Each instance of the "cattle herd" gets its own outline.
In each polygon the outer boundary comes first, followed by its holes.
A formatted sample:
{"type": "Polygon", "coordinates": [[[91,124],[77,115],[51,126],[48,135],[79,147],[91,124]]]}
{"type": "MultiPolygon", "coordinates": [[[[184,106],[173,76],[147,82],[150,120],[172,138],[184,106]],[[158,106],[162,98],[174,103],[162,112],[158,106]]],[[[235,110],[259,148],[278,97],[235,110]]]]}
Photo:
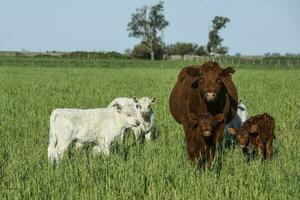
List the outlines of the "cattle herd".
{"type": "MultiPolygon", "coordinates": [[[[236,138],[241,148],[244,153],[257,152],[260,150],[264,159],[272,159],[272,144],[275,137],[274,133],[275,125],[273,117],[266,113],[248,118],[246,108],[242,101],[238,101],[238,93],[231,76],[236,71],[231,67],[223,69],[215,62],[207,62],[202,65],[196,66],[190,66],[183,68],[179,74],[177,81],[171,92],[169,102],[170,111],[176,122],[182,125],[185,135],[185,139],[188,155],[193,164],[200,163],[206,163],[208,168],[210,168],[216,152],[221,145],[225,133],[226,138],[236,138]]],[[[48,148],[48,159],[53,163],[62,158],[63,154],[71,143],[75,142],[77,148],[81,148],[85,143],[94,143],[93,152],[96,154],[103,154],[108,155],[110,146],[112,142],[119,138],[122,140],[124,135],[128,129],[132,129],[137,139],[143,135],[148,142],[152,137],[152,131],[154,120],[154,114],[151,107],[156,101],[156,97],[150,98],[146,97],[140,98],[135,97],[131,98],[123,98],[115,98],[106,108],[88,109],[84,110],[80,109],[55,109],[50,116],[50,142],[48,148]]]]}
{"type": "Polygon", "coordinates": [[[260,149],[264,158],[272,158],[272,142],[275,137],[274,133],[275,123],[273,117],[266,113],[254,116],[246,120],[247,116],[245,107],[243,103],[238,101],[238,93],[231,76],[236,71],[231,67],[223,69],[215,62],[208,62],[198,66],[189,66],[182,69],[179,75],[176,83],[171,93],[169,102],[171,114],[177,122],[183,126],[188,154],[193,164],[202,161],[207,162],[208,169],[211,166],[217,147],[221,146],[225,127],[227,128],[226,132],[237,135],[237,138],[243,151],[247,153],[250,150],[254,152],[260,149]]]}

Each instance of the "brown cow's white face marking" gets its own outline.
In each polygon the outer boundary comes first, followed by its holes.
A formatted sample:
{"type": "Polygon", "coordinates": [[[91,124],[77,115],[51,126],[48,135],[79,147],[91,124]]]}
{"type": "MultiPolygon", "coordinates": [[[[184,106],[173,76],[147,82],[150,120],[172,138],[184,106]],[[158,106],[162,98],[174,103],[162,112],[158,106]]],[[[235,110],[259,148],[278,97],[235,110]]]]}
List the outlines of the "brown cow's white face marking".
{"type": "Polygon", "coordinates": [[[216,98],[216,93],[214,92],[208,92],[206,93],[205,94],[205,98],[207,102],[211,102],[215,100],[216,98]]]}

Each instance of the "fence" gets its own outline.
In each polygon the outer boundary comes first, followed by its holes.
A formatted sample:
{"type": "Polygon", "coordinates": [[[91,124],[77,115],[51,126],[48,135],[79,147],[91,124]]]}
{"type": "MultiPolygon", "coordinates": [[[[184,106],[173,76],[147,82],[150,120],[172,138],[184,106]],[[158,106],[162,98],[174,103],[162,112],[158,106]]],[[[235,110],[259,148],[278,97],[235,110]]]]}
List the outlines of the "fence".
{"type": "Polygon", "coordinates": [[[296,67],[300,67],[300,57],[292,57],[282,56],[274,57],[254,56],[247,56],[243,57],[243,56],[239,57],[233,56],[224,56],[220,57],[208,56],[185,56],[184,55],[183,60],[190,61],[196,61],[200,63],[203,63],[209,61],[214,61],[227,65],[232,65],[236,66],[243,65],[264,65],[277,66],[296,67]]]}

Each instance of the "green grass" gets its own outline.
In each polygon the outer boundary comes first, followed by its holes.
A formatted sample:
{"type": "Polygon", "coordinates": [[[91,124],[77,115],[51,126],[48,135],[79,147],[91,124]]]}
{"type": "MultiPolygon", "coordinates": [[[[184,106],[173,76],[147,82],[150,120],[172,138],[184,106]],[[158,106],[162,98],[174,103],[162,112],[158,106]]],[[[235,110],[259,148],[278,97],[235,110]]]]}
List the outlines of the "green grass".
{"type": "Polygon", "coordinates": [[[171,117],[168,107],[169,94],[175,82],[182,63],[129,61],[124,61],[122,69],[122,61],[94,61],[95,67],[84,63],[80,66],[76,66],[76,61],[56,60],[54,65],[52,60],[39,63],[24,59],[14,62],[1,64],[0,73],[0,199],[193,199],[300,199],[300,124],[299,120],[300,98],[300,70],[258,69],[238,68],[234,78],[240,97],[244,99],[250,115],[267,112],[274,116],[276,123],[276,140],[274,144],[275,155],[272,161],[263,162],[259,159],[246,163],[240,149],[226,149],[223,155],[219,157],[222,165],[218,164],[210,171],[193,168],[188,161],[182,128],[171,117]],[[135,142],[132,134],[128,135],[122,144],[114,143],[109,157],[93,157],[90,145],[80,151],[71,146],[57,168],[53,169],[47,161],[47,151],[49,132],[49,116],[52,110],[59,107],[78,108],[88,108],[105,107],[114,98],[121,96],[157,96],[159,102],[153,106],[155,114],[155,140],[149,143],[135,142]]]}

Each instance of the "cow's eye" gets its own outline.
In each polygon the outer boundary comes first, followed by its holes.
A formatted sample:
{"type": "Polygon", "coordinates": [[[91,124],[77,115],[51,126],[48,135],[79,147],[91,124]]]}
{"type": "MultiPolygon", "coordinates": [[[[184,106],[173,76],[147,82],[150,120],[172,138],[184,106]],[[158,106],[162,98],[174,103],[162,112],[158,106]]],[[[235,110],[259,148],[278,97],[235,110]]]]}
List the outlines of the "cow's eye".
{"type": "Polygon", "coordinates": [[[219,76],[217,79],[217,81],[221,81],[221,77],[219,76]]]}

